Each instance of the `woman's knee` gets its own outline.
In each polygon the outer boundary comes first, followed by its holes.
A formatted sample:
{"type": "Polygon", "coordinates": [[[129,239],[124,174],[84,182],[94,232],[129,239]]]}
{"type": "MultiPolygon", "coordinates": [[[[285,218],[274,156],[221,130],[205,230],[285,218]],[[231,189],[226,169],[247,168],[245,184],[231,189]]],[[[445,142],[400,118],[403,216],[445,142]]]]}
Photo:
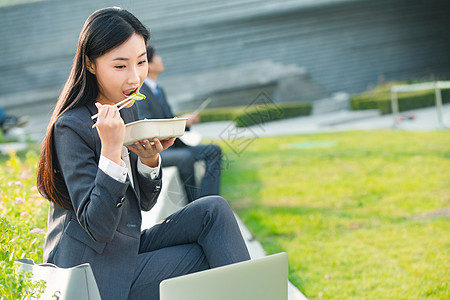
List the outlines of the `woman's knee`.
{"type": "Polygon", "coordinates": [[[220,196],[216,195],[212,196],[207,196],[200,198],[193,202],[200,206],[201,206],[200,210],[213,215],[219,216],[234,216],[232,212],[231,208],[227,200],[220,196]]]}
{"type": "MultiPolygon", "coordinates": [[[[219,207],[230,208],[229,204],[228,204],[227,200],[222,197],[218,195],[209,195],[211,196],[207,196],[200,198],[197,200],[195,201],[202,205],[208,207],[206,208],[213,207],[219,207]]],[[[222,209],[224,208],[219,208],[222,209]]]]}

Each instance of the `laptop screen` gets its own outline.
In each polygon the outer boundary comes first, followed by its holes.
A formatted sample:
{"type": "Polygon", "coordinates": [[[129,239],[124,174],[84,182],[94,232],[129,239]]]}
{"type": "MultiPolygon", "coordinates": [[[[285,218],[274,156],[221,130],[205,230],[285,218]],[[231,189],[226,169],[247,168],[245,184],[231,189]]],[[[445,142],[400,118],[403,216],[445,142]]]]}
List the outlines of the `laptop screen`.
{"type": "Polygon", "coordinates": [[[286,253],[279,253],[272,255],[208,270],[169,279],[162,281],[160,285],[160,300],[271,300],[288,300],[288,257],[286,253]]]}

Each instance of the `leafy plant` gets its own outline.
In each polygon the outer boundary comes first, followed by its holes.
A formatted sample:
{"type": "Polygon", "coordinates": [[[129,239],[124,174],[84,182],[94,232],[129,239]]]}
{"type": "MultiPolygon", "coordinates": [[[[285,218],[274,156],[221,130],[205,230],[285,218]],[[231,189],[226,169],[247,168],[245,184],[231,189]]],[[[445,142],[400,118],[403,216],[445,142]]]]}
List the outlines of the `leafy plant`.
{"type": "Polygon", "coordinates": [[[257,124],[261,124],[272,121],[277,120],[308,115],[311,113],[312,107],[311,103],[286,103],[282,104],[265,106],[267,105],[258,105],[252,106],[237,115],[235,119],[237,127],[244,127],[251,126],[257,124]]]}
{"type": "Polygon", "coordinates": [[[2,257],[2,261],[0,261],[0,299],[21,299],[25,297],[31,297],[38,299],[45,289],[45,281],[31,281],[31,272],[20,272],[15,261],[18,257],[18,255],[23,256],[26,252],[20,254],[21,248],[17,249],[16,244],[21,237],[22,236],[29,236],[29,234],[22,231],[22,228],[11,225],[6,218],[0,216],[0,240],[1,244],[0,255],[2,257]]]}
{"type": "Polygon", "coordinates": [[[29,273],[18,272],[15,260],[23,258],[30,258],[39,263],[42,259],[42,248],[44,240],[46,216],[48,208],[47,202],[37,192],[36,183],[36,169],[38,157],[36,152],[30,151],[25,156],[23,162],[15,152],[11,152],[7,161],[0,165],[0,258],[0,299],[21,299],[33,296],[38,299],[40,294],[44,291],[45,284],[41,281],[32,282],[29,273]]]}
{"type": "Polygon", "coordinates": [[[266,105],[240,106],[231,107],[213,108],[203,110],[200,114],[200,122],[226,121],[235,121],[237,127],[244,127],[276,120],[302,116],[310,115],[312,108],[312,103],[297,102],[293,103],[269,103],[266,105]]]}

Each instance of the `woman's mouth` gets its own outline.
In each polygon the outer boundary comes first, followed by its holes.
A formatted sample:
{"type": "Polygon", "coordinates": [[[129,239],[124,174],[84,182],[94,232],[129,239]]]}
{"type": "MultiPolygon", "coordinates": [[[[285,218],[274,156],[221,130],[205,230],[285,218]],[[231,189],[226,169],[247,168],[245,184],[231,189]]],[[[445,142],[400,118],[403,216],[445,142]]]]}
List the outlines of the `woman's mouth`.
{"type": "Polygon", "coordinates": [[[132,94],[138,91],[136,90],[139,88],[136,88],[132,89],[128,89],[130,90],[123,91],[123,95],[126,97],[128,97],[132,94]]]}

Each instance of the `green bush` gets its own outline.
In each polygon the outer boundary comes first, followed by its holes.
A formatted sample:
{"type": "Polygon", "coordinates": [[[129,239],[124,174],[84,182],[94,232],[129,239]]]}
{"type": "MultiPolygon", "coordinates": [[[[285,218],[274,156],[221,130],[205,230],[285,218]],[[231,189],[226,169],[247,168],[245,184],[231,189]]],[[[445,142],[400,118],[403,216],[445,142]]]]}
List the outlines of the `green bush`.
{"type": "Polygon", "coordinates": [[[250,107],[247,110],[236,116],[235,121],[237,127],[244,127],[276,120],[308,115],[311,113],[312,107],[310,103],[286,103],[275,106],[275,105],[266,106],[268,105],[258,105],[250,107]]]}
{"type": "Polygon", "coordinates": [[[272,103],[274,104],[269,104],[249,106],[244,106],[230,107],[206,109],[200,113],[200,118],[201,122],[224,121],[229,121],[234,120],[237,127],[244,127],[276,120],[301,116],[310,115],[312,108],[312,103],[272,103]]]}
{"type": "Polygon", "coordinates": [[[243,109],[243,107],[232,107],[228,108],[221,108],[207,109],[203,110],[200,114],[200,118],[201,122],[202,122],[225,121],[234,119],[236,115],[240,113],[243,109]]]}
{"type": "MultiPolygon", "coordinates": [[[[392,113],[391,104],[391,94],[390,90],[393,85],[399,85],[406,84],[406,82],[391,82],[386,84],[380,85],[374,89],[363,93],[352,96],[350,102],[351,108],[354,110],[379,109],[382,114],[387,114],[392,113]]],[[[427,90],[425,91],[405,92],[397,93],[399,107],[399,111],[404,111],[426,107],[435,106],[435,94],[434,90],[427,90]]],[[[441,90],[443,103],[450,103],[450,90],[441,90]]]]}
{"type": "Polygon", "coordinates": [[[30,283],[29,274],[19,274],[14,263],[17,259],[26,258],[31,258],[37,263],[42,262],[43,245],[45,236],[46,218],[48,207],[48,202],[38,194],[36,186],[36,169],[38,158],[36,151],[27,153],[23,162],[14,152],[11,152],[8,160],[0,165],[0,255],[1,259],[0,264],[0,299],[22,299],[27,295],[37,297],[43,290],[42,282],[30,283]]]}

